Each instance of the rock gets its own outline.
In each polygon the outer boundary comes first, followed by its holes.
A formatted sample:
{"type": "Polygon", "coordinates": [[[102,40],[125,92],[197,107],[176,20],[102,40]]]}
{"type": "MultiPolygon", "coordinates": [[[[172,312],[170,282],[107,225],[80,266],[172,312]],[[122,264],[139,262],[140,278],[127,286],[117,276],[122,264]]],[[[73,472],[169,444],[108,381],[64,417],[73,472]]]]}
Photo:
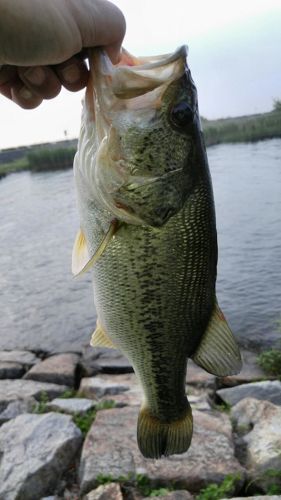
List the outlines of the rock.
{"type": "Polygon", "coordinates": [[[153,460],[145,459],[138,450],[136,439],[136,429],[138,409],[133,407],[126,407],[121,409],[114,409],[98,412],[96,419],[86,437],[82,451],[80,466],[80,481],[82,494],[86,493],[96,486],[98,476],[106,475],[116,479],[121,476],[134,477],[138,474],[143,474],[159,487],[174,482],[180,487],[193,491],[198,491],[209,483],[220,482],[229,474],[239,474],[242,482],[244,475],[244,470],[240,465],[234,455],[231,424],[228,416],[217,412],[211,415],[203,412],[194,411],[194,433],[191,447],[186,453],[159,460],[153,460]]]}
{"type": "Polygon", "coordinates": [[[207,372],[203,369],[196,365],[193,361],[189,359],[188,361],[186,381],[188,385],[194,385],[199,387],[210,388],[215,388],[216,384],[216,377],[207,372]]]}
{"type": "Polygon", "coordinates": [[[111,396],[119,394],[130,389],[130,379],[121,375],[113,377],[110,377],[105,375],[101,375],[97,377],[82,378],[79,389],[79,393],[85,397],[94,398],[100,398],[104,396],[111,396]]]}
{"type": "Polygon", "coordinates": [[[60,385],[40,382],[35,382],[37,381],[18,379],[20,380],[0,380],[0,412],[4,410],[11,401],[20,400],[30,399],[32,397],[36,399],[36,400],[40,400],[42,393],[45,393],[48,397],[50,399],[54,398],[60,395],[68,389],[68,387],[60,385]]]}
{"type": "MultiPolygon", "coordinates": [[[[281,495],[263,495],[265,496],[260,496],[242,497],[232,497],[232,499],[231,500],[281,500],[281,495]]],[[[229,500],[228,498],[224,498],[226,499],[221,499],[224,500],[229,500]]]]}
{"type": "Polygon", "coordinates": [[[25,372],[25,370],[22,364],[10,362],[0,362],[0,379],[10,379],[21,378],[25,372]]]}
{"type": "Polygon", "coordinates": [[[231,388],[221,389],[217,391],[217,395],[227,404],[234,405],[244,398],[253,398],[261,400],[266,400],[271,402],[277,405],[281,405],[281,382],[276,380],[274,381],[267,381],[251,383],[238,386],[231,388]]]}
{"type": "Polygon", "coordinates": [[[0,351],[0,362],[6,362],[17,363],[24,366],[29,367],[35,364],[40,360],[36,355],[29,351],[19,350],[8,351],[4,350],[5,351],[0,351]]]}
{"type": "MultiPolygon", "coordinates": [[[[174,491],[173,491],[164,495],[157,496],[157,500],[191,500],[194,498],[188,491],[184,490],[176,490],[174,491]]],[[[145,499],[143,500],[148,500],[152,498],[150,497],[145,497],[145,499]]]]}
{"type": "Polygon", "coordinates": [[[30,399],[23,400],[19,400],[11,401],[7,406],[4,411],[3,410],[0,414],[0,424],[2,424],[24,413],[28,413],[32,412],[33,409],[36,404],[36,400],[33,398],[28,398],[30,399]]]}
{"type": "Polygon", "coordinates": [[[34,366],[28,371],[24,377],[25,379],[58,384],[67,385],[74,388],[75,382],[75,375],[77,366],[79,359],[79,355],[72,353],[65,353],[51,356],[42,361],[34,366]]]}
{"type": "Polygon", "coordinates": [[[70,414],[83,414],[92,409],[96,406],[97,402],[93,401],[92,399],[80,398],[57,398],[46,404],[46,407],[48,410],[59,411],[70,414]]]}
{"type": "Polygon", "coordinates": [[[257,359],[257,354],[249,351],[243,350],[242,352],[243,364],[242,369],[240,373],[232,376],[225,377],[218,379],[219,386],[230,386],[230,387],[242,384],[254,382],[272,378],[265,374],[265,373],[258,364],[257,359]]]}
{"type": "Polygon", "coordinates": [[[206,393],[202,393],[204,394],[198,396],[192,395],[188,395],[188,399],[190,404],[191,404],[192,410],[209,411],[211,410],[211,407],[208,400],[208,395],[207,397],[206,393]]]}
{"type": "Polygon", "coordinates": [[[80,363],[81,365],[83,374],[88,377],[100,373],[117,374],[130,373],[134,371],[130,363],[124,355],[119,351],[115,349],[103,348],[94,348],[90,347],[84,350],[82,359],[80,363]]]}
{"type": "Polygon", "coordinates": [[[1,456],[0,473],[0,498],[7,500],[33,500],[52,493],[58,483],[60,476],[69,466],[78,452],[82,441],[81,431],[74,424],[70,416],[53,413],[48,413],[43,415],[25,414],[18,417],[2,426],[0,430],[0,452],[1,456]]]}
{"type": "Polygon", "coordinates": [[[84,498],[86,500],[123,500],[123,497],[120,486],[118,483],[110,483],[108,484],[99,486],[98,488],[94,490],[87,494],[84,498]]]}
{"type": "Polygon", "coordinates": [[[270,485],[275,484],[281,486],[281,424],[281,407],[273,404],[267,401],[261,401],[250,398],[241,400],[232,410],[232,417],[238,432],[243,433],[243,440],[247,447],[245,458],[245,465],[249,470],[255,485],[259,486],[265,493],[270,485]],[[270,469],[273,473],[273,478],[269,473],[270,469]],[[274,471],[277,472],[275,477],[274,471]]]}
{"type": "Polygon", "coordinates": [[[119,351],[114,349],[108,349],[107,352],[101,354],[98,359],[97,362],[99,368],[102,373],[113,374],[133,373],[133,369],[130,363],[126,357],[119,351]]]}

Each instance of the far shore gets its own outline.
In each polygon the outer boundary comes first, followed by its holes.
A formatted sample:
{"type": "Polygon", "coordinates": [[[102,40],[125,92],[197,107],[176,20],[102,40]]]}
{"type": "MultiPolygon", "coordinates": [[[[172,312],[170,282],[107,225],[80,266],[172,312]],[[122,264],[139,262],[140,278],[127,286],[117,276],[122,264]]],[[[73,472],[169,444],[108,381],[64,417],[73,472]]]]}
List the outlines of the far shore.
{"type": "MultiPolygon", "coordinates": [[[[230,118],[226,118],[215,120],[211,120],[201,117],[202,124],[206,147],[224,143],[237,143],[256,142],[262,140],[281,137],[281,105],[277,100],[274,110],[266,113],[230,118]]],[[[0,178],[5,176],[10,173],[26,170],[37,171],[47,171],[60,169],[71,168],[77,146],[77,139],[41,144],[40,144],[0,150],[0,178]]]]}

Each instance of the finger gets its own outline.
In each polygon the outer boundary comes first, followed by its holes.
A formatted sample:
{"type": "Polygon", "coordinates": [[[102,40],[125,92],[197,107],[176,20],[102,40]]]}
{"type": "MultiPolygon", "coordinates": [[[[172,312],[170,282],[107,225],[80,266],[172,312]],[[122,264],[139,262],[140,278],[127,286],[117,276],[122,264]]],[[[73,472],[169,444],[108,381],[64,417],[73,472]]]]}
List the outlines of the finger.
{"type": "Polygon", "coordinates": [[[40,105],[42,103],[43,99],[37,95],[33,94],[31,90],[29,88],[25,87],[21,81],[16,82],[11,88],[11,99],[17,104],[24,109],[33,109],[40,105]]]}
{"type": "Polygon", "coordinates": [[[50,67],[44,66],[36,66],[34,67],[22,67],[18,68],[18,73],[19,77],[27,89],[29,89],[33,95],[37,95],[39,97],[43,99],[50,99],[56,97],[59,93],[61,89],[61,84],[55,72],[50,67]]]}
{"type": "Polygon", "coordinates": [[[80,32],[82,47],[90,48],[96,46],[103,46],[114,64],[118,62],[120,58],[120,51],[126,28],[126,24],[124,16],[120,9],[114,4],[106,0],[80,0],[79,5],[76,0],[69,0],[68,4],[80,32]]]}
{"type": "Polygon", "coordinates": [[[89,76],[89,72],[85,63],[82,58],[78,56],[75,56],[60,64],[53,67],[61,83],[67,90],[72,91],[76,91],[80,90],[86,86],[88,81],[89,76]]]}
{"type": "Polygon", "coordinates": [[[14,67],[6,65],[1,67],[0,74],[0,93],[4,95],[6,97],[10,99],[12,98],[11,95],[11,86],[17,82],[18,82],[18,75],[15,67],[14,67]]]}

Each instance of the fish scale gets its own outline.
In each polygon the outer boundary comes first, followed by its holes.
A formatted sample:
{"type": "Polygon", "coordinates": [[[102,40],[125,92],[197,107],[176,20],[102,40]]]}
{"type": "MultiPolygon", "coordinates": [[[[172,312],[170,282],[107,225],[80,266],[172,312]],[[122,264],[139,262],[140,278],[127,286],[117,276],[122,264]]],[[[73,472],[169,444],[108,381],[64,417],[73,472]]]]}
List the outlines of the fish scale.
{"type": "MultiPolygon", "coordinates": [[[[188,357],[214,375],[223,376],[238,372],[242,366],[239,350],[225,319],[217,304],[215,291],[217,258],[217,243],[214,202],[211,181],[199,118],[196,89],[186,64],[187,48],[181,48],[172,55],[138,60],[131,57],[132,65],[114,67],[106,55],[98,50],[93,52],[91,62],[91,78],[87,91],[78,150],[74,167],[81,227],[75,242],[73,254],[73,272],[78,275],[93,266],[93,283],[95,304],[98,316],[97,326],[92,338],[92,344],[118,348],[128,357],[143,389],[144,398],[139,415],[137,433],[139,448],[145,457],[156,458],[186,451],[190,445],[192,434],[192,412],[185,393],[186,370],[188,357]]],[[[131,56],[126,53],[126,62],[131,56]]]]}

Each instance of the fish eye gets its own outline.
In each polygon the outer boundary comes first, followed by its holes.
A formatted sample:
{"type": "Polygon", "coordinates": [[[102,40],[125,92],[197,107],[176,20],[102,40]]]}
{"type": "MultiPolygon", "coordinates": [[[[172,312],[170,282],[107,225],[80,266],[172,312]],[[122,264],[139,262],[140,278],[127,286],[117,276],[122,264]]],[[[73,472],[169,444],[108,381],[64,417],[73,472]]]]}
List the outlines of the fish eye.
{"type": "Polygon", "coordinates": [[[170,114],[172,122],[178,127],[184,127],[192,123],[194,118],[194,114],[192,109],[190,105],[185,101],[181,101],[171,108],[170,114]]]}

